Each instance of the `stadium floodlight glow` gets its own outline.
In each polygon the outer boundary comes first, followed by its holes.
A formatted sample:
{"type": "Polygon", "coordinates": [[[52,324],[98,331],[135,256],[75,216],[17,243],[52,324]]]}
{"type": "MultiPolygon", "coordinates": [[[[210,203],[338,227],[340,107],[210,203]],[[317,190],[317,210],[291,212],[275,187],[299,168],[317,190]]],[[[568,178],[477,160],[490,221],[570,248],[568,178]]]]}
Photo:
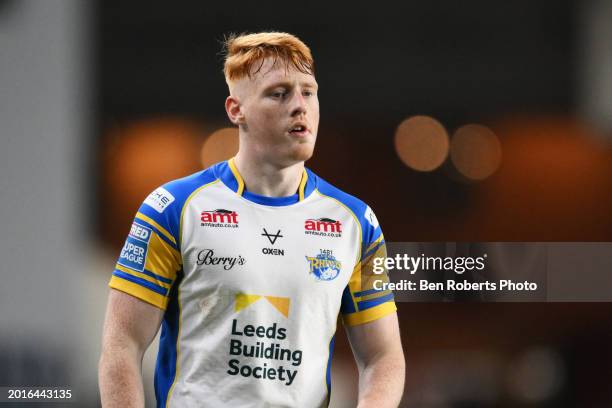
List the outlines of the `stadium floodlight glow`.
{"type": "Polygon", "coordinates": [[[234,127],[228,127],[226,128],[222,128],[215,131],[207,137],[202,146],[201,153],[202,168],[207,168],[216,163],[230,158],[236,155],[238,151],[238,129],[234,127]]]}
{"type": "Polygon", "coordinates": [[[453,135],[450,146],[450,157],[452,162],[456,168],[462,175],[471,180],[484,180],[493,174],[500,167],[502,156],[502,151],[501,144],[498,137],[492,130],[485,126],[478,124],[468,124],[457,129],[453,135]]]}
{"type": "Polygon", "coordinates": [[[449,150],[449,138],[446,130],[442,124],[432,117],[426,116],[414,116],[404,120],[397,128],[394,141],[397,154],[404,164],[413,169],[418,171],[427,172],[435,170],[446,160],[449,150]]]}

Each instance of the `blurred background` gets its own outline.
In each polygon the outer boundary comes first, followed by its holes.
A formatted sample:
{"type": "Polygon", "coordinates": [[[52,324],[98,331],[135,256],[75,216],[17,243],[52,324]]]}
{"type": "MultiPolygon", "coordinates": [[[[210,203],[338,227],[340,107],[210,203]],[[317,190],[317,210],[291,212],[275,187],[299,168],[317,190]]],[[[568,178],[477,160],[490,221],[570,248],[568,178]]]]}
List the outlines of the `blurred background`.
{"type": "MultiPolygon", "coordinates": [[[[0,0],[0,241],[0,385],[70,385],[81,406],[98,406],[96,371],[108,279],[136,209],[149,192],[166,181],[186,175],[232,156],[237,148],[237,133],[227,120],[223,106],[227,91],[222,72],[221,39],[230,32],[274,30],[293,32],[311,46],[315,59],[322,116],[315,156],[307,165],[321,176],[372,205],[389,241],[612,241],[612,0],[571,1],[363,2],[249,2],[234,4],[188,1],[178,3],[57,0],[0,0]]],[[[612,403],[609,379],[612,372],[612,303],[479,303],[466,301],[450,303],[398,303],[407,364],[405,407],[609,407],[612,403]]],[[[332,407],[354,407],[356,372],[349,347],[340,329],[333,364],[332,407]]],[[[145,371],[148,406],[153,404],[151,385],[156,346],[148,352],[145,371]]],[[[578,279],[579,269],[565,279],[578,279]]]]}

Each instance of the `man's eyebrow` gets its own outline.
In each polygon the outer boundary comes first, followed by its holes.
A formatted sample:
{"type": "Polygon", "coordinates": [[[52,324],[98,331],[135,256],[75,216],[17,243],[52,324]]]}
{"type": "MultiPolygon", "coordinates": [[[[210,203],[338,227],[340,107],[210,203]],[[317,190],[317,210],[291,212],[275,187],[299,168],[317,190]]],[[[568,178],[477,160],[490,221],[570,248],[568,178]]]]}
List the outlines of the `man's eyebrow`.
{"type": "MultiPolygon", "coordinates": [[[[280,81],[271,84],[265,87],[265,90],[270,90],[274,88],[280,87],[291,88],[293,87],[293,82],[285,81],[280,81]]],[[[305,88],[318,88],[318,86],[316,82],[300,82],[300,85],[305,88]]]]}

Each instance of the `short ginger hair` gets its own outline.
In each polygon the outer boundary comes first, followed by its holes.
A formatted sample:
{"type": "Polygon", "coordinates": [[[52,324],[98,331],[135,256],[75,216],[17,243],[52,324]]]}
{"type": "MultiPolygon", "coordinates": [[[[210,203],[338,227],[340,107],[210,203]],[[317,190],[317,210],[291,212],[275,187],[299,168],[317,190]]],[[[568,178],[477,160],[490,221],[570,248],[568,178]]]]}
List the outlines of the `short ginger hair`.
{"type": "Polygon", "coordinates": [[[305,74],[314,74],[314,62],[309,47],[294,35],[282,32],[262,32],[247,34],[230,34],[224,41],[224,51],[225,55],[224,72],[226,82],[230,87],[232,82],[246,77],[250,77],[260,71],[266,58],[274,58],[273,67],[280,61],[285,64],[285,68],[292,67],[305,74]]]}

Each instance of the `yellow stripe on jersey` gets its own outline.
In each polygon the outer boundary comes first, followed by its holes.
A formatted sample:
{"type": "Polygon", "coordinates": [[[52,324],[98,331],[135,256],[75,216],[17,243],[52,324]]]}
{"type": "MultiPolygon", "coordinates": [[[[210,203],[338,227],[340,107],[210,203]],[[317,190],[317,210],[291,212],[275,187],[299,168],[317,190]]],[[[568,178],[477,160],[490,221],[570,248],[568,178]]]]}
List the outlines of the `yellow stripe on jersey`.
{"type": "Polygon", "coordinates": [[[153,277],[146,274],[131,269],[117,263],[114,268],[118,270],[145,280],[152,283],[163,287],[167,289],[171,289],[171,284],[164,282],[158,280],[153,277]]]}
{"type": "MultiPolygon", "coordinates": [[[[153,305],[163,310],[166,310],[168,304],[169,298],[157,293],[137,284],[113,275],[111,278],[109,285],[112,288],[126,293],[153,305]]],[[[130,269],[130,273],[134,273],[130,269]]]]}
{"type": "MultiPolygon", "coordinates": [[[[372,271],[368,270],[368,272],[372,272],[373,274],[373,262],[374,258],[386,258],[386,245],[382,244],[371,254],[365,259],[362,262],[363,265],[369,267],[367,268],[372,268],[372,271]]],[[[386,273],[386,267],[384,273],[386,273]]],[[[380,266],[384,266],[384,263],[383,265],[380,266]]]]}
{"type": "Polygon", "coordinates": [[[305,187],[308,179],[308,175],[306,171],[307,170],[303,170],[302,180],[301,180],[298,191],[299,197],[299,201],[303,201],[304,200],[305,192],[305,187]]]}
{"type": "Polygon", "coordinates": [[[397,308],[394,302],[388,301],[381,304],[372,308],[362,311],[343,315],[343,321],[346,326],[353,326],[362,324],[370,322],[376,320],[394,312],[396,312],[397,308]]]}
{"type": "Polygon", "coordinates": [[[232,172],[238,183],[238,187],[237,194],[241,196],[243,194],[244,188],[244,182],[235,164],[235,162],[234,158],[231,158],[228,162],[229,167],[232,172]]]}
{"type": "MultiPolygon", "coordinates": [[[[376,291],[367,295],[359,297],[359,301],[361,302],[363,301],[374,300],[374,299],[388,295],[392,291],[388,290],[379,290],[381,291],[376,291]]],[[[384,282],[386,282],[386,280],[382,279],[380,279],[384,282]]]]}
{"type": "Polygon", "coordinates": [[[353,302],[354,310],[356,311],[358,310],[357,305],[357,301],[355,298],[354,294],[363,290],[360,288],[362,287],[361,280],[361,262],[358,262],[355,266],[352,273],[348,283],[350,296],[353,302]]]}
{"type": "MultiPolygon", "coordinates": [[[[348,284],[351,297],[356,311],[359,310],[355,296],[356,293],[374,289],[374,282],[377,280],[381,280],[384,282],[388,282],[388,276],[386,272],[381,274],[374,274],[373,269],[373,259],[377,257],[386,257],[386,246],[383,244],[371,255],[362,262],[358,262],[353,271],[348,284]]],[[[388,291],[381,291],[359,298],[359,301],[370,300],[383,296],[389,293],[388,291]]],[[[375,247],[374,244],[370,245],[370,249],[375,247]]]]}
{"type": "MultiPolygon", "coordinates": [[[[181,365],[180,366],[181,356],[181,352],[179,339],[181,338],[182,326],[182,312],[181,289],[179,285],[177,297],[179,310],[178,334],[176,344],[176,351],[177,355],[175,375],[166,399],[166,408],[168,408],[177,380],[179,377],[181,365]]],[[[215,184],[221,180],[217,179],[200,187],[191,193],[185,201],[182,208],[179,223],[179,240],[182,240],[183,222],[185,211],[193,197],[205,188],[215,184]]],[[[227,163],[233,163],[233,158],[227,163]]],[[[242,186],[244,189],[244,182],[242,186]]]]}
{"type": "Polygon", "coordinates": [[[383,239],[383,234],[380,234],[379,238],[374,241],[365,251],[365,255],[366,254],[378,245],[384,238],[383,239]]]}
{"type": "MultiPolygon", "coordinates": [[[[370,290],[375,289],[375,283],[378,282],[377,287],[383,287],[390,281],[389,276],[386,270],[380,274],[375,274],[373,271],[373,260],[376,258],[386,258],[387,254],[385,245],[383,243],[367,261],[364,268],[366,269],[362,271],[362,284],[363,290],[370,290]]],[[[380,290],[360,298],[360,301],[364,301],[373,300],[384,296],[388,296],[390,292],[389,290],[380,290]]]]}
{"type": "Polygon", "coordinates": [[[181,259],[180,253],[173,248],[153,231],[150,239],[144,268],[160,276],[174,281],[176,277],[176,273],[179,269],[180,271],[181,259]]]}
{"type": "Polygon", "coordinates": [[[177,244],[175,238],[170,233],[154,220],[146,215],[139,212],[136,214],[136,218],[138,218],[152,225],[158,229],[161,233],[173,243],[176,245],[177,244]]]}

